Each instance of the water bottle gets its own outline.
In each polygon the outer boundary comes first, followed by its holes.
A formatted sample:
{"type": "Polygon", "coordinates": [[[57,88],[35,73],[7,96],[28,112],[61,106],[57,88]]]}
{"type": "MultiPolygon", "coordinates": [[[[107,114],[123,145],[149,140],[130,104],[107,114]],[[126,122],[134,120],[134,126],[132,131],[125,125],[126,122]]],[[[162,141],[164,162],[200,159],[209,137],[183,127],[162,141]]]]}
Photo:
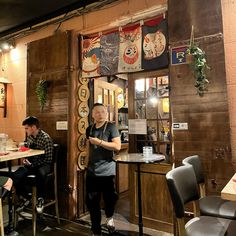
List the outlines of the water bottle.
{"type": "Polygon", "coordinates": [[[0,133],[0,154],[5,154],[6,152],[7,143],[8,135],[3,133],[0,133]]]}

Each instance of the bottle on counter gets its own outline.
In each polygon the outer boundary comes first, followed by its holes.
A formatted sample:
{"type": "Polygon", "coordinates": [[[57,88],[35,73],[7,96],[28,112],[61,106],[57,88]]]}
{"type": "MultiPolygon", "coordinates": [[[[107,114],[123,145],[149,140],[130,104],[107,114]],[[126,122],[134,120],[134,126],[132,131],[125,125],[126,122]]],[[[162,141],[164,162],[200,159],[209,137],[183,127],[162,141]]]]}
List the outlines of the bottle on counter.
{"type": "Polygon", "coordinates": [[[0,133],[0,154],[4,155],[6,152],[7,143],[8,135],[3,133],[0,133]]]}

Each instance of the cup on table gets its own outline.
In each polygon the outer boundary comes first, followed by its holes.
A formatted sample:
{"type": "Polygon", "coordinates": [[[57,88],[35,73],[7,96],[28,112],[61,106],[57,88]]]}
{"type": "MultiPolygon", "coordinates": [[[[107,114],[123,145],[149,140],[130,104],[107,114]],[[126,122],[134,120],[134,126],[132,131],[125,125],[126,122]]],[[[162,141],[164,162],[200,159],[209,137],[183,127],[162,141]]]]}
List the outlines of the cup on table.
{"type": "Polygon", "coordinates": [[[152,146],[144,146],[143,149],[143,156],[148,156],[153,154],[153,150],[152,146]]]}

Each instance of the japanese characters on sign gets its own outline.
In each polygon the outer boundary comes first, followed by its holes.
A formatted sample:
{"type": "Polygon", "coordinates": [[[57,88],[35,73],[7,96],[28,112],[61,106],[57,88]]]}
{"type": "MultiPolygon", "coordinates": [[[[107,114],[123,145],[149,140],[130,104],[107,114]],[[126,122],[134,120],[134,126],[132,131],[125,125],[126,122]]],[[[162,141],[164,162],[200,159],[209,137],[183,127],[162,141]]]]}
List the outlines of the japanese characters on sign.
{"type": "Polygon", "coordinates": [[[84,134],[85,134],[86,130],[86,129],[88,126],[88,122],[87,118],[81,118],[78,123],[78,129],[79,133],[84,134]]]}
{"type": "Polygon", "coordinates": [[[88,116],[89,112],[89,108],[87,102],[81,102],[78,107],[78,113],[80,117],[84,117],[83,118],[88,116]]]}
{"type": "Polygon", "coordinates": [[[79,170],[84,170],[87,164],[87,145],[86,147],[87,141],[86,134],[86,130],[88,126],[88,119],[89,111],[88,100],[90,96],[90,92],[88,87],[89,79],[83,77],[79,77],[78,79],[78,83],[79,87],[77,92],[78,94],[78,109],[77,107],[78,113],[78,121],[77,125],[78,135],[77,145],[78,149],[78,157],[77,162],[79,170]]]}
{"type": "Polygon", "coordinates": [[[87,152],[81,152],[78,157],[77,163],[79,168],[82,170],[84,170],[87,165],[87,152]]]}
{"type": "Polygon", "coordinates": [[[5,105],[5,85],[2,83],[0,83],[0,107],[4,107],[5,105]]]}
{"type": "Polygon", "coordinates": [[[78,90],[78,96],[80,101],[84,102],[88,100],[90,95],[90,92],[87,86],[85,85],[81,85],[78,90]]]}
{"type": "Polygon", "coordinates": [[[89,78],[79,77],[79,79],[80,83],[84,85],[88,84],[89,80],[89,78]]]}
{"type": "Polygon", "coordinates": [[[79,137],[78,142],[78,149],[83,152],[84,151],[86,150],[86,143],[87,139],[85,134],[83,134],[79,137]]]}

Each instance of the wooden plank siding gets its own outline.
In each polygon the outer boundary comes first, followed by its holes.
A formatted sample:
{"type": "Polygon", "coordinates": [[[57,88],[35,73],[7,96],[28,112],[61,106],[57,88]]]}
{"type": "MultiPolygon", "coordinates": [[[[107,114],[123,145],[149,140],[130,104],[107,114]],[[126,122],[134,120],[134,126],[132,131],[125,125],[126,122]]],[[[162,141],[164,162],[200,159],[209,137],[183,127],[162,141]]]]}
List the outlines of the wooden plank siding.
{"type": "Polygon", "coordinates": [[[68,130],[56,130],[56,121],[68,121],[68,113],[69,103],[68,99],[69,89],[69,56],[68,33],[62,33],[46,38],[37,41],[31,42],[28,46],[27,71],[27,115],[33,115],[39,118],[42,129],[48,133],[53,138],[54,142],[60,144],[60,153],[58,161],[58,171],[59,207],[61,216],[68,216],[68,211],[64,210],[68,208],[68,200],[67,183],[67,168],[68,134],[68,130]],[[45,79],[48,83],[48,99],[43,111],[40,111],[38,100],[35,91],[36,85],[40,79],[45,79]]]}
{"type": "Polygon", "coordinates": [[[182,159],[190,155],[199,154],[204,164],[205,172],[207,180],[207,192],[219,194],[222,188],[227,182],[229,178],[233,173],[230,140],[230,135],[229,116],[226,85],[226,80],[224,54],[224,50],[222,30],[221,1],[205,1],[183,0],[180,5],[178,0],[169,0],[168,5],[169,41],[171,46],[177,46],[189,44],[189,40],[191,32],[191,26],[194,25],[195,33],[195,41],[206,53],[208,63],[211,69],[207,71],[207,76],[210,82],[207,93],[202,97],[199,97],[194,86],[195,80],[189,65],[170,66],[171,102],[173,122],[188,122],[188,130],[184,131],[175,131],[173,136],[175,160],[177,166],[181,164],[182,159]]]}

